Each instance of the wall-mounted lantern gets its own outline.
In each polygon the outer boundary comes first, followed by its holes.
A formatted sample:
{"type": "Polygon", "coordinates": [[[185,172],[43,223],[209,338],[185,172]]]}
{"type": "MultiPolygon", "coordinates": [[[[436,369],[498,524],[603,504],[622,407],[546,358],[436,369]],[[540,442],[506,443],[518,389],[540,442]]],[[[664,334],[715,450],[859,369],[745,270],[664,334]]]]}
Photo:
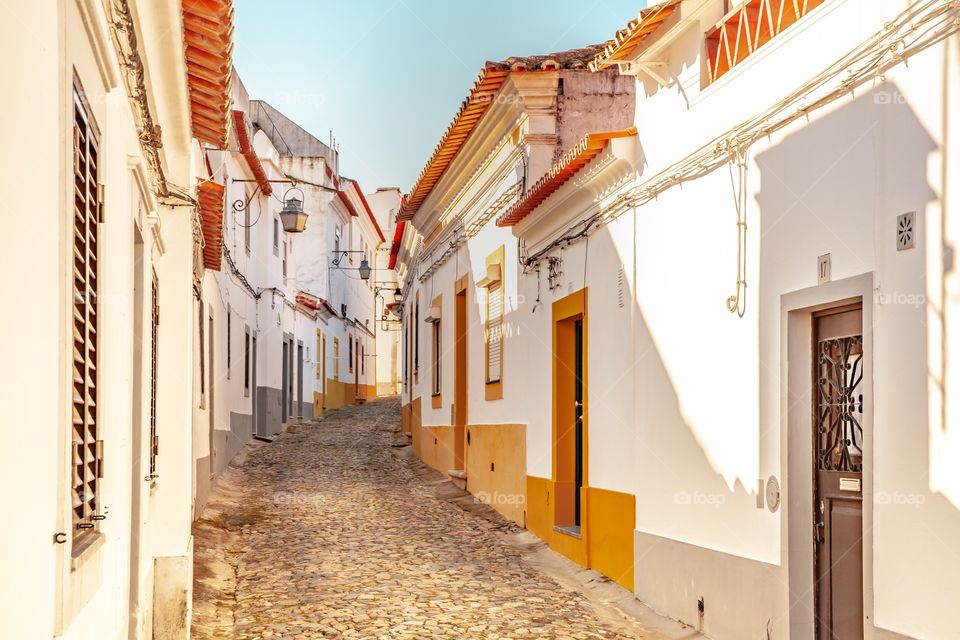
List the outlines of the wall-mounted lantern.
{"type": "Polygon", "coordinates": [[[303,209],[303,196],[302,191],[295,187],[288,190],[284,196],[284,206],[279,215],[284,229],[287,233],[300,233],[304,231],[308,215],[303,209]],[[300,198],[289,196],[290,192],[295,190],[300,192],[300,198]]]}
{"type": "Polygon", "coordinates": [[[367,259],[365,258],[361,260],[360,265],[358,269],[360,277],[363,281],[369,280],[372,270],[367,259]]]}

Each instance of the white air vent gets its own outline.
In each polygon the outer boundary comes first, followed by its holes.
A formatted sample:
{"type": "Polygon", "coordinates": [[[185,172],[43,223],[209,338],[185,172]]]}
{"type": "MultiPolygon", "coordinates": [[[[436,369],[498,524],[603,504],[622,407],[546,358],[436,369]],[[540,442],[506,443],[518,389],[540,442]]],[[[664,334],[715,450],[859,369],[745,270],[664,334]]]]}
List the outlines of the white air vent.
{"type": "Polygon", "coordinates": [[[896,245],[898,252],[915,247],[916,222],[915,218],[916,212],[910,212],[898,216],[896,230],[896,245]]]}

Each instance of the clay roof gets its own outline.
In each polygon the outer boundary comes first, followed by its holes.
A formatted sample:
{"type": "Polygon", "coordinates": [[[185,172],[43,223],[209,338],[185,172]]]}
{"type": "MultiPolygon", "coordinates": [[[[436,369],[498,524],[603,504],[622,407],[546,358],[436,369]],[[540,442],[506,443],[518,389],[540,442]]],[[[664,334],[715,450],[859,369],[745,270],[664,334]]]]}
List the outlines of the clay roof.
{"type": "Polygon", "coordinates": [[[395,269],[399,251],[402,241],[403,234],[406,221],[400,220],[395,226],[394,236],[392,241],[388,266],[389,269],[395,269]]]}
{"type": "Polygon", "coordinates": [[[618,30],[614,37],[589,64],[591,71],[597,71],[623,60],[632,53],[666,20],[670,17],[677,8],[681,0],[667,0],[644,9],[622,29],[618,30]]]}
{"type": "MultiPolygon", "coordinates": [[[[341,180],[337,181],[338,186],[347,183],[353,187],[371,222],[380,239],[381,243],[385,241],[384,235],[357,181],[349,178],[341,177],[341,180]]],[[[359,213],[350,201],[345,189],[338,188],[337,192],[337,196],[348,211],[352,217],[359,217],[359,213]]]]}
{"type": "Polygon", "coordinates": [[[272,187],[267,177],[264,169],[252,145],[250,138],[249,131],[246,124],[246,118],[245,113],[241,110],[233,110],[234,123],[240,150],[252,174],[256,180],[261,190],[264,195],[271,195],[272,191],[272,187]]]}
{"type": "Polygon", "coordinates": [[[203,241],[203,257],[204,267],[216,271],[220,271],[222,250],[223,226],[224,186],[211,181],[204,181],[199,184],[198,190],[203,241]]]}
{"type": "Polygon", "coordinates": [[[226,148],[228,142],[230,97],[231,89],[233,14],[232,0],[182,0],[183,29],[187,78],[190,100],[192,128],[194,137],[220,148],[226,148]]]}
{"type": "Polygon", "coordinates": [[[548,71],[562,69],[586,69],[589,62],[603,49],[603,45],[593,45],[584,48],[548,54],[523,57],[511,57],[499,62],[487,62],[484,66],[450,124],[442,136],[432,155],[411,190],[398,215],[399,221],[412,219],[474,130],[511,72],[548,71]]]}
{"type": "Polygon", "coordinates": [[[553,165],[550,170],[527,191],[497,220],[497,226],[511,226],[520,222],[607,147],[610,139],[636,135],[637,131],[635,127],[630,127],[624,130],[588,133],[553,165]]]}

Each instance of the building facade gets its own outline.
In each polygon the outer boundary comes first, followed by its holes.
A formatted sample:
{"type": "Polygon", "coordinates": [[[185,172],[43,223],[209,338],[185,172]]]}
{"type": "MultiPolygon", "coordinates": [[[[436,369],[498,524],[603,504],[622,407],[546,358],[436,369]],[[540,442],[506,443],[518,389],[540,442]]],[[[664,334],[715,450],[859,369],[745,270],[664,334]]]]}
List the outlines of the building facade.
{"type": "Polygon", "coordinates": [[[606,574],[658,611],[716,638],[953,638],[951,605],[960,595],[956,581],[941,579],[958,568],[952,541],[960,538],[957,417],[950,407],[956,275],[953,262],[958,174],[950,150],[956,147],[960,8],[951,2],[769,1],[671,0],[643,10],[588,65],[599,74],[613,70],[636,83],[626,120],[588,124],[537,169],[534,152],[523,158],[533,176],[476,236],[464,230],[490,206],[471,186],[498,157],[478,141],[497,126],[512,85],[478,85],[491,106],[469,114],[475,121],[462,148],[440,146],[425,175],[442,175],[429,189],[416,184],[409,196],[396,269],[404,281],[404,421],[422,458],[577,562],[606,574]],[[445,228],[468,238],[447,257],[445,228]]]}
{"type": "Polygon", "coordinates": [[[5,529],[0,557],[0,635],[13,638],[186,638],[191,596],[193,477],[192,386],[199,383],[192,338],[203,271],[216,262],[201,247],[215,244],[216,227],[201,217],[202,146],[227,144],[232,12],[229,0],[194,6],[179,2],[16,2],[5,4],[0,48],[6,61],[0,72],[5,87],[23,98],[5,102],[0,123],[8,149],[21,148],[20,154],[4,153],[2,181],[11,198],[4,210],[0,253],[9,293],[26,305],[43,298],[43,309],[6,313],[0,331],[0,348],[8,364],[2,372],[2,396],[9,423],[27,425],[1,459],[0,474],[11,489],[9,505],[19,522],[5,529]],[[29,200],[33,214],[22,215],[29,200]]]}
{"type": "Polygon", "coordinates": [[[2,398],[9,424],[27,425],[0,457],[0,477],[12,488],[9,505],[19,520],[0,536],[0,636],[7,638],[189,638],[193,580],[192,522],[200,517],[216,477],[253,437],[269,440],[288,425],[313,418],[325,409],[363,401],[377,394],[377,285],[362,272],[374,262],[386,239],[358,183],[336,173],[337,154],[264,102],[250,100],[231,66],[233,9],[230,0],[65,2],[15,2],[4,5],[0,44],[5,60],[29,60],[29,64],[3,64],[0,79],[17,99],[0,106],[0,128],[7,144],[1,179],[10,197],[2,213],[5,231],[0,240],[4,282],[16,302],[0,325],[2,398]],[[307,213],[306,231],[289,232],[301,211],[307,213]]]}

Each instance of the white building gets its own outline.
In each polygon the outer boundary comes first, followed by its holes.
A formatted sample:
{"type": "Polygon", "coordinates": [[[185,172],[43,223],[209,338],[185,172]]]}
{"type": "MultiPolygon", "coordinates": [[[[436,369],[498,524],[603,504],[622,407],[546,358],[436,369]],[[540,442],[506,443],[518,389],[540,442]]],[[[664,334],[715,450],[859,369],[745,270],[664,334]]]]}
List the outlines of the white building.
{"type": "Polygon", "coordinates": [[[223,266],[219,272],[209,271],[204,282],[204,328],[195,330],[195,340],[204,340],[200,368],[207,373],[194,410],[197,490],[195,514],[198,518],[216,476],[252,437],[269,440],[288,426],[319,415],[322,411],[376,396],[375,307],[373,277],[361,279],[361,262],[369,264],[384,239],[379,225],[356,182],[337,175],[338,152],[309,133],[264,101],[250,100],[239,79],[234,75],[231,115],[233,127],[227,151],[208,149],[206,153],[211,179],[223,187],[223,266]],[[300,232],[286,231],[282,213],[293,198],[306,215],[306,224],[300,232]]]}
{"type": "Polygon", "coordinates": [[[201,144],[225,145],[227,136],[232,14],[230,0],[212,0],[201,5],[171,1],[80,2],[6,2],[0,27],[0,77],[8,97],[0,108],[0,126],[5,146],[0,179],[8,196],[3,213],[0,258],[12,307],[0,324],[0,349],[7,364],[0,373],[1,399],[16,442],[0,455],[0,475],[7,490],[10,524],[0,536],[0,636],[7,638],[187,638],[191,602],[193,442],[190,430],[193,385],[200,383],[194,363],[195,298],[205,268],[215,266],[200,245],[215,246],[218,222],[203,215],[201,144]]]}
{"type": "Polygon", "coordinates": [[[590,65],[594,70],[613,69],[637,80],[629,127],[592,128],[576,145],[569,143],[497,218],[511,240],[486,227],[433,270],[440,240],[489,206],[470,189],[489,161],[479,140],[507,119],[500,106],[512,85],[494,87],[467,140],[431,191],[411,206],[413,229],[405,230],[397,271],[408,281],[403,318],[413,361],[406,369],[404,422],[423,458],[485,497],[559,551],[629,587],[653,608],[718,638],[955,638],[951,606],[960,596],[954,540],[960,539],[960,429],[949,399],[958,395],[950,368],[958,286],[953,260],[958,173],[949,150],[956,148],[960,10],[956,3],[844,0],[798,3],[750,0],[726,12],[722,0],[672,0],[642,11],[590,65]],[[484,396],[490,363],[488,298],[498,275],[502,283],[501,401],[484,396]],[[525,449],[519,463],[473,449],[482,432],[502,423],[500,452],[525,449]],[[507,258],[498,273],[486,259],[502,242],[507,258]],[[474,458],[496,463],[488,473],[475,473],[474,458]],[[467,398],[466,419],[450,412],[467,398]],[[453,348],[466,329],[466,354],[453,348]],[[458,322],[458,292],[467,302],[458,322]]]}

